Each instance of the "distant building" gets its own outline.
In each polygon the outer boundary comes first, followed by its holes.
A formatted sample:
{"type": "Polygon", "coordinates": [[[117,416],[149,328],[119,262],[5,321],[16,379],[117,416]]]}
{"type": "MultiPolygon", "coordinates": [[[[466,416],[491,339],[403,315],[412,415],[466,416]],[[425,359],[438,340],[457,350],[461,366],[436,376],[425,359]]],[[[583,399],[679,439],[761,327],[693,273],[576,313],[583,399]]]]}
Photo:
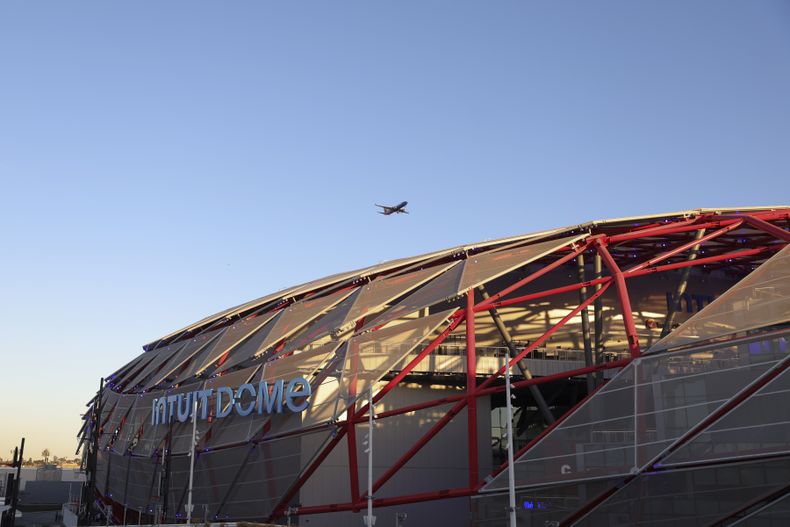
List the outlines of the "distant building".
{"type": "Polygon", "coordinates": [[[36,469],[36,481],[62,481],[62,470],[59,466],[52,464],[44,464],[36,469]]]}

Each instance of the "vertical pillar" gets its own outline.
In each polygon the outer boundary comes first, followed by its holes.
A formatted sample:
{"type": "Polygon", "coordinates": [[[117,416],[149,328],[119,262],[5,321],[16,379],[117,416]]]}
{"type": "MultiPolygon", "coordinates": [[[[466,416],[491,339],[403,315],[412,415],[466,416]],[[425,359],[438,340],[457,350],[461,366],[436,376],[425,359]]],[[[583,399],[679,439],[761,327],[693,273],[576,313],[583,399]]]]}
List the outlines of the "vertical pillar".
{"type": "MultiPolygon", "coordinates": [[[[599,295],[594,302],[594,320],[595,342],[595,364],[600,365],[603,361],[602,353],[603,349],[603,329],[602,306],[602,299],[599,295]]],[[[602,278],[602,263],[600,254],[596,252],[594,258],[594,277],[596,280],[602,278]]],[[[603,370],[596,371],[596,386],[603,384],[603,370]]],[[[599,283],[595,285],[595,292],[600,291],[602,284],[599,283]]]]}
{"type": "MultiPolygon", "coordinates": [[[[351,494],[351,503],[357,503],[360,498],[356,432],[355,418],[356,414],[356,401],[347,410],[346,429],[347,449],[349,464],[349,478],[351,494]]],[[[349,400],[355,400],[357,393],[357,376],[359,365],[359,353],[352,353],[350,366],[353,373],[349,385],[349,400]]],[[[368,408],[368,412],[372,414],[372,408],[368,408]]]]}
{"type": "Polygon", "coordinates": [[[471,488],[477,485],[479,477],[478,472],[477,418],[476,391],[476,346],[475,333],[474,290],[470,289],[467,293],[466,316],[465,322],[466,326],[467,368],[467,407],[468,443],[469,486],[471,488]]]}
{"type": "MultiPolygon", "coordinates": [[[[585,306],[580,313],[581,317],[583,341],[584,348],[585,366],[588,367],[592,366],[593,362],[590,326],[588,308],[585,306]]],[[[580,253],[577,257],[577,265],[578,277],[581,283],[586,282],[585,273],[585,269],[584,254],[580,253]]],[[[591,394],[594,390],[595,386],[592,373],[586,373],[587,394],[591,394]]],[[[582,287],[579,291],[580,304],[584,304],[587,298],[587,287],[582,287]]]]}
{"type": "Polygon", "coordinates": [[[10,527],[14,527],[15,523],[15,517],[18,506],[19,491],[21,484],[21,470],[24,459],[24,454],[25,438],[23,437],[20,445],[18,458],[16,455],[16,450],[15,448],[16,473],[16,477],[13,488],[13,493],[11,499],[11,506],[8,512],[8,524],[10,527]]]}

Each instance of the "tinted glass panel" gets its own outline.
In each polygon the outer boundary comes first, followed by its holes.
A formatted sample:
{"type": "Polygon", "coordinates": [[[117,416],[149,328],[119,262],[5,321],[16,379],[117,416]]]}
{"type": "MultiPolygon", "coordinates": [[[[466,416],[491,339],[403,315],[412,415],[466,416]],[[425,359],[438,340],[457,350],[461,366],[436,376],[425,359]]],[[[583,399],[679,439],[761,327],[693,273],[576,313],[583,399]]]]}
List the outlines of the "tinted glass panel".
{"type": "Polygon", "coordinates": [[[471,256],[465,262],[463,274],[459,287],[462,292],[480,285],[517,268],[536,260],[586,236],[582,235],[549,241],[527,246],[483,253],[471,256]]]}
{"type": "Polygon", "coordinates": [[[778,324],[790,321],[790,244],[742,280],[651,348],[650,352],[663,350],[751,329],[778,324]]]}

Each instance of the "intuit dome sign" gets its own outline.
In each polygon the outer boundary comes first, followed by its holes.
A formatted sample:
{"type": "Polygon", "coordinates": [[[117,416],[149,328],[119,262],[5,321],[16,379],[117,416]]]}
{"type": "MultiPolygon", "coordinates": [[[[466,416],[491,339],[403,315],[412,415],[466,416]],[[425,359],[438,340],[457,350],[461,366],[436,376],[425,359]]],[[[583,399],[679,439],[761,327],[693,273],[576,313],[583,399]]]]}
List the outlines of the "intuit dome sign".
{"type": "Polygon", "coordinates": [[[203,420],[208,418],[211,398],[215,398],[213,418],[225,418],[234,412],[243,418],[257,412],[258,416],[265,414],[300,413],[309,406],[309,398],[312,393],[310,383],[302,377],[292,378],[286,385],[285,380],[278,380],[272,383],[262,381],[256,384],[248,383],[242,384],[234,390],[228,386],[198,390],[192,392],[170,395],[153,400],[151,424],[158,425],[174,421],[185,422],[191,418],[193,409],[197,408],[197,418],[203,420]]]}

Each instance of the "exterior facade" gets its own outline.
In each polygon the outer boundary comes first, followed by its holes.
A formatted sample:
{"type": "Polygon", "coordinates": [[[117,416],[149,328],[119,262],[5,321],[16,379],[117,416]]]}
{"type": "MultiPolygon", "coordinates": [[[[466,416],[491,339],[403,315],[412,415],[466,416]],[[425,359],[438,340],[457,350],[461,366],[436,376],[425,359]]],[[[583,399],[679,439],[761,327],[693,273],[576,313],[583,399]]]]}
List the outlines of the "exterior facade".
{"type": "Polygon", "coordinates": [[[692,211],[594,222],[405,258],[299,285],[224,311],[145,345],[144,352],[108,376],[91,403],[80,433],[88,479],[82,514],[86,519],[106,510],[112,523],[182,522],[190,502],[194,519],[212,521],[275,521],[297,525],[359,525],[369,504],[383,524],[424,525],[500,525],[510,516],[508,474],[513,474],[519,525],[711,524],[784,525],[790,516],[790,381],[787,340],[790,333],[790,207],[692,211]],[[506,412],[505,364],[512,368],[512,415],[506,412]],[[507,421],[511,423],[515,462],[507,464],[507,421]]]}

